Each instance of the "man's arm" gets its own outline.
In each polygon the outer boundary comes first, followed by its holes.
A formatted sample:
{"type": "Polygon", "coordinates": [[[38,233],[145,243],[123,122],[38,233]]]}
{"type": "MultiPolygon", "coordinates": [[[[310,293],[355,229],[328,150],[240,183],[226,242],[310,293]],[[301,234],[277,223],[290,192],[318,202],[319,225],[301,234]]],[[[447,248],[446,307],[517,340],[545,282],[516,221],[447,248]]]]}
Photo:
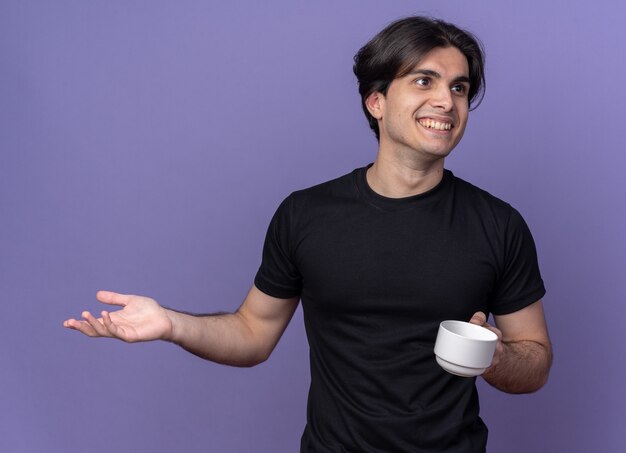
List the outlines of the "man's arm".
{"type": "Polygon", "coordinates": [[[502,391],[509,393],[530,393],[538,390],[546,383],[552,361],[552,349],[548,334],[543,308],[540,300],[516,312],[506,315],[494,316],[495,328],[486,323],[485,313],[479,312],[474,315],[470,322],[481,325],[493,331],[499,336],[499,340],[492,364],[482,375],[489,384],[502,391]]]}
{"type": "Polygon", "coordinates": [[[235,366],[254,366],[268,359],[296,310],[300,298],[282,299],[269,296],[253,286],[243,303],[235,313],[228,314],[198,317],[172,311],[168,312],[173,326],[171,336],[166,339],[179,345],[188,351],[200,357],[215,362],[235,366]]]}
{"type": "Polygon", "coordinates": [[[267,360],[295,312],[299,299],[278,299],[265,294],[253,286],[242,304],[235,313],[200,316],[183,313],[161,307],[155,300],[146,297],[120,294],[104,291],[98,292],[97,297],[103,303],[124,307],[114,312],[102,311],[102,317],[97,319],[87,311],[82,313],[84,320],[69,319],[63,323],[65,327],[79,331],[91,337],[108,337],[117,338],[127,342],[147,341],[160,339],[173,342],[199,357],[219,363],[235,366],[252,366],[267,360]]]}

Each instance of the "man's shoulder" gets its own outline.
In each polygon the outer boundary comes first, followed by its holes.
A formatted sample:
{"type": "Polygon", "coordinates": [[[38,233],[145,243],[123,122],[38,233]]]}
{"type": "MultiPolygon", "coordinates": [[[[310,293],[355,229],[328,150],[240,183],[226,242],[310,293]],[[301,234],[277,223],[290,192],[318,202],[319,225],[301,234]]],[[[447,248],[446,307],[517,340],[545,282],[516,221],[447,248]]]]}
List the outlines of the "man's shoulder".
{"type": "Polygon", "coordinates": [[[300,221],[319,220],[328,219],[328,216],[344,211],[347,206],[355,206],[359,198],[359,194],[356,182],[360,171],[364,168],[357,168],[351,172],[330,180],[290,193],[283,201],[277,211],[281,216],[285,216],[293,222],[300,221]]]}
{"type": "Polygon", "coordinates": [[[496,209],[507,211],[513,209],[509,203],[498,197],[486,190],[455,175],[452,176],[456,194],[470,198],[476,203],[488,205],[496,209]]]}
{"type": "Polygon", "coordinates": [[[508,202],[494,195],[488,191],[454,175],[453,183],[455,196],[461,202],[455,204],[467,212],[471,211],[475,215],[486,221],[490,220],[501,228],[509,225],[511,221],[516,222],[523,221],[520,213],[508,202]]]}
{"type": "Polygon", "coordinates": [[[309,200],[313,201],[339,197],[352,196],[356,190],[356,178],[363,168],[358,168],[348,173],[343,175],[314,185],[306,188],[294,191],[290,194],[289,198],[302,202],[309,200]]]}

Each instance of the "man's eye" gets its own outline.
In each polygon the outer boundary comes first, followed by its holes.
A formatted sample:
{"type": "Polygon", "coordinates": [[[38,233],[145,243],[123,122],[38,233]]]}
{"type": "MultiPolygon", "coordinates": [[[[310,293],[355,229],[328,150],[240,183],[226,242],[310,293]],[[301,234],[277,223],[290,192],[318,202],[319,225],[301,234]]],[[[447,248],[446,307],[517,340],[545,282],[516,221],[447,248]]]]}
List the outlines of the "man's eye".
{"type": "Polygon", "coordinates": [[[430,79],[426,78],[420,78],[415,81],[415,83],[418,85],[423,86],[425,87],[430,85],[430,79]]]}
{"type": "Polygon", "coordinates": [[[460,85],[455,85],[452,87],[452,91],[459,94],[464,94],[467,92],[467,88],[465,85],[459,84],[460,85]]]}

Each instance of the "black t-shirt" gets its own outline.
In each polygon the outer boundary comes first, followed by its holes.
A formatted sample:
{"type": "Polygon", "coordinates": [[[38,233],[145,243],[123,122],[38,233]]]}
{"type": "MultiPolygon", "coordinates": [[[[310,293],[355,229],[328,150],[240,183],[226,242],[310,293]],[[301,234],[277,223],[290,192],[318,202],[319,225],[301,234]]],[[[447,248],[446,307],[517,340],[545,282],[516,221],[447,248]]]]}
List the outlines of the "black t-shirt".
{"type": "Polygon", "coordinates": [[[280,298],[301,297],[310,352],[311,377],[306,426],[302,439],[301,452],[484,452],[488,430],[480,418],[475,379],[452,376],[437,365],[433,349],[439,322],[448,319],[468,320],[478,310],[499,315],[514,312],[540,299],[546,293],[539,272],[533,239],[522,217],[511,206],[446,171],[441,182],[434,189],[420,195],[398,199],[385,198],[372,191],[366,181],[366,168],[360,168],[343,177],[294,193],[283,201],[270,223],[255,284],[263,293],[280,298]]]}

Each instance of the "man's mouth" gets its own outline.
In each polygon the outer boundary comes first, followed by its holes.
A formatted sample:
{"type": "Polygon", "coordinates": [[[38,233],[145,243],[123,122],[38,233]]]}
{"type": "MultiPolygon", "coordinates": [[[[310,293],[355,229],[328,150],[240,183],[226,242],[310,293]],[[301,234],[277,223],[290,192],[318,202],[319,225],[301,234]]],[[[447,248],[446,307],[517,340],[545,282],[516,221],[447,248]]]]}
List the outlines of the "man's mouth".
{"type": "Polygon", "coordinates": [[[445,131],[451,130],[452,126],[452,123],[448,122],[437,121],[429,118],[418,119],[418,123],[424,127],[430,129],[445,131]]]}

